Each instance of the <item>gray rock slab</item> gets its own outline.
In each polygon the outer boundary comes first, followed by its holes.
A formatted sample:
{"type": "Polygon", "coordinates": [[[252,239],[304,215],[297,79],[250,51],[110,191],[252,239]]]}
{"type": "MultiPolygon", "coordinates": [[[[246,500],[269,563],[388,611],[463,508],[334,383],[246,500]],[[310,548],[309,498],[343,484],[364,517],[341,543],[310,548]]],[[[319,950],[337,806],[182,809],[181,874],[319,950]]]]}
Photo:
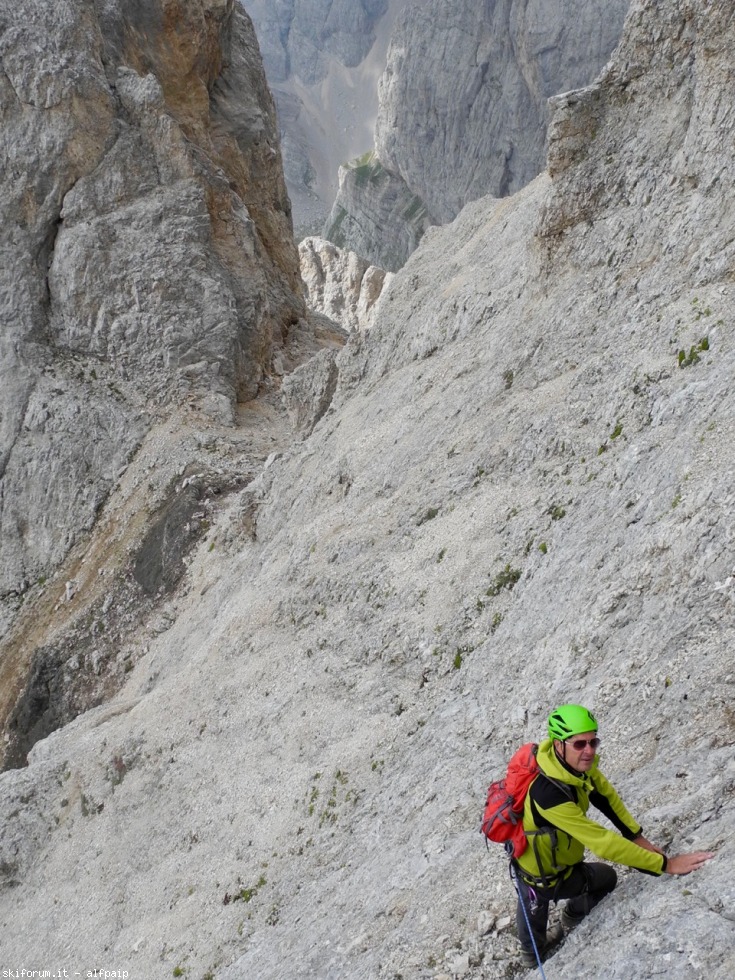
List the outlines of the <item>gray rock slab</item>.
{"type": "MultiPolygon", "coordinates": [[[[463,976],[496,980],[521,971],[512,926],[515,900],[502,853],[486,850],[477,831],[486,789],[518,743],[543,736],[548,708],[565,700],[586,702],[601,720],[602,766],[650,837],[675,852],[707,848],[717,856],[692,877],[658,879],[623,871],[616,894],[595,910],[545,965],[547,976],[730,978],[735,970],[732,917],[733,761],[734,398],[730,82],[735,20],[730,0],[640,1],[632,9],[620,48],[593,95],[568,96],[554,108],[552,167],[516,195],[470,203],[448,227],[433,229],[389,285],[371,330],[354,334],[334,360],[339,375],[328,407],[306,438],[273,453],[240,498],[229,498],[167,607],[168,627],[152,635],[117,698],[82,715],[33,747],[28,768],[1,775],[0,850],[0,953],[5,964],[56,963],[84,971],[103,963],[158,980],[179,973],[223,978],[463,976]],[[480,937],[479,914],[496,925],[480,937]]],[[[321,361],[315,363],[313,398],[322,398],[321,361]]]]}

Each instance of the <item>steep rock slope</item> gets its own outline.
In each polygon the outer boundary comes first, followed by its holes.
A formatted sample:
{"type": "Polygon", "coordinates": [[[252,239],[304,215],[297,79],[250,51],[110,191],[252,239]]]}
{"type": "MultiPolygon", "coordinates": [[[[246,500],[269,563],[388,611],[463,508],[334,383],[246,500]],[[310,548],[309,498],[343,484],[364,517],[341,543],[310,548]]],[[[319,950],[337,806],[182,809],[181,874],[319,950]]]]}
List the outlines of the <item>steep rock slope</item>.
{"type": "MultiPolygon", "coordinates": [[[[175,410],[189,414],[179,419],[183,447],[189,425],[233,427],[241,405],[268,391],[288,360],[285,348],[299,333],[304,309],[288,201],[280,165],[275,117],[250,21],[233,0],[197,0],[193,3],[95,3],[85,0],[43,4],[1,0],[0,23],[3,186],[0,207],[2,333],[0,347],[0,635],[6,632],[20,610],[23,621],[1,653],[0,719],[4,727],[38,647],[34,676],[14,728],[44,734],[56,723],[47,713],[67,720],[97,692],[81,692],[87,675],[93,688],[106,685],[107,638],[87,634],[85,655],[49,635],[66,613],[84,620],[93,615],[80,594],[79,569],[73,558],[59,581],[60,565],[98,521],[103,506],[138,449],[175,410]],[[67,684],[58,678],[61,661],[72,663],[67,684]],[[47,612],[28,611],[30,597],[39,597],[47,612]],[[78,689],[67,708],[61,708],[68,685],[78,689]]],[[[133,579],[147,516],[163,505],[179,469],[191,464],[199,475],[217,471],[216,453],[198,448],[149,458],[146,494],[132,493],[118,519],[130,535],[119,552],[100,546],[98,571],[108,557],[120,575],[133,579]]],[[[93,616],[102,626],[110,611],[125,607],[106,596],[106,613],[93,616]]],[[[219,492],[243,477],[214,475],[219,492]]],[[[152,596],[164,583],[139,573],[152,596]]],[[[181,568],[177,544],[169,557],[181,568]]],[[[189,499],[190,516],[200,508],[189,499]]]]}
{"type": "Polygon", "coordinates": [[[439,223],[429,212],[421,198],[413,192],[400,177],[385,168],[375,152],[372,151],[339,168],[339,190],[324,230],[324,236],[338,246],[370,257],[370,261],[389,271],[395,272],[403,266],[407,258],[415,249],[428,228],[439,223]]]}
{"type": "Polygon", "coordinates": [[[735,970],[729,849],[735,825],[732,692],[735,466],[732,326],[735,217],[728,197],[733,178],[731,89],[735,15],[728,0],[636,0],[620,48],[598,85],[555,102],[549,171],[513,197],[472,203],[448,228],[432,229],[388,289],[377,323],[333,359],[339,374],[331,402],[307,440],[276,457],[218,521],[170,609],[172,620],[113,703],[77,719],[33,748],[30,767],[0,776],[5,807],[0,817],[0,950],[4,962],[65,962],[81,970],[101,962],[160,980],[173,973],[230,978],[506,977],[519,967],[508,927],[514,901],[503,856],[484,850],[476,830],[485,787],[518,742],[540,736],[551,703],[586,701],[602,719],[604,767],[652,837],[676,851],[696,845],[719,851],[717,858],[685,882],[624,874],[617,894],[573,933],[546,968],[548,976],[730,978],[735,970]]]}
{"type": "Polygon", "coordinates": [[[618,0],[602,5],[590,0],[497,0],[479,5],[471,0],[448,4],[438,0],[409,3],[397,21],[379,88],[380,106],[375,130],[376,164],[381,171],[366,183],[352,167],[340,170],[340,191],[323,235],[395,271],[413,250],[406,246],[406,229],[419,237],[427,224],[451,221],[465,204],[487,193],[500,197],[518,190],[536,176],[544,166],[547,113],[546,100],[553,94],[591,83],[617,43],[630,0],[618,0]],[[403,212],[395,211],[394,199],[405,200],[403,212]]]}

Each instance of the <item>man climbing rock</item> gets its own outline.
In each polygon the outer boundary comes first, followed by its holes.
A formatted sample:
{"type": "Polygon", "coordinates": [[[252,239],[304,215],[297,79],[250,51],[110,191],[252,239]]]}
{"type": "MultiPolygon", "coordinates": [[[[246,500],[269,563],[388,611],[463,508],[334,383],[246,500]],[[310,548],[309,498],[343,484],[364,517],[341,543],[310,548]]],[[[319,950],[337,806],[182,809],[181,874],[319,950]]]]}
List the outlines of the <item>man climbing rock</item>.
{"type": "Polygon", "coordinates": [[[714,853],[701,851],[670,857],[644,837],[641,827],[629,813],[612,785],[598,769],[598,725],[594,716],[583,706],[568,704],[555,709],[548,718],[548,738],[539,745],[536,758],[541,772],[532,782],[525,800],[522,820],[529,847],[512,863],[518,892],[517,925],[523,964],[532,968],[549,950],[617,885],[617,874],[611,866],[583,861],[585,848],[602,858],[657,876],[664,874],[684,875],[701,867],[714,853]],[[568,899],[562,912],[561,923],[547,934],[549,902],[568,899]],[[604,814],[620,833],[605,828],[586,816],[590,803],[604,814]]]}

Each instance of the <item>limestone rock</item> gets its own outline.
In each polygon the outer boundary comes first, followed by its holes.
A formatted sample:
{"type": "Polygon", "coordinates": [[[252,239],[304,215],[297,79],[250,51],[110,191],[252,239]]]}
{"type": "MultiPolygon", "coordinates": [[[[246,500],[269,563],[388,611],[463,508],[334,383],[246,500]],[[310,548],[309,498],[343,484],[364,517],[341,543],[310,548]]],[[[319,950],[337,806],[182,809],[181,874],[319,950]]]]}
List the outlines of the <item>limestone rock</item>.
{"type": "MultiPolygon", "coordinates": [[[[117,964],[152,980],[183,974],[220,980],[448,975],[457,966],[469,980],[499,980],[519,972],[512,886],[503,849],[485,850],[478,828],[486,791],[519,743],[542,737],[549,706],[571,700],[589,704],[602,724],[601,765],[651,839],[675,853],[703,848],[717,857],[685,880],[621,872],[617,890],[581,924],[546,964],[548,976],[730,978],[735,974],[731,861],[735,767],[732,756],[735,614],[732,514],[735,507],[734,242],[731,85],[735,14],[731,0],[635,0],[622,42],[591,103],[585,93],[557,104],[552,126],[560,163],[509,198],[472,201],[450,225],[431,229],[387,289],[370,331],[354,331],[334,360],[338,378],[327,407],[306,438],[274,447],[243,491],[211,509],[207,536],[190,552],[183,578],[151,621],[143,613],[134,638],[149,651],[134,662],[118,695],[35,743],[27,768],[0,775],[0,954],[4,963],[117,964]],[[481,910],[492,910],[496,928],[481,938],[474,927],[481,910]],[[579,154],[578,134],[595,121],[586,155],[579,154]]],[[[128,531],[113,520],[120,492],[146,502],[144,452],[152,475],[163,466],[179,488],[209,455],[237,475],[247,447],[214,453],[225,429],[201,423],[184,445],[175,421],[154,447],[151,430],[105,511],[108,553],[128,531]]],[[[238,405],[262,451],[273,437],[270,403],[238,405]]],[[[69,608],[93,587],[89,559],[58,581],[79,583],[69,608]]]]}
{"type": "Polygon", "coordinates": [[[285,402],[296,429],[306,436],[310,434],[329,408],[337,386],[338,374],[334,351],[323,351],[306,364],[290,374],[284,381],[282,389],[285,402]]]}
{"type": "Polygon", "coordinates": [[[373,152],[347,166],[339,168],[339,192],[324,228],[324,237],[342,248],[368,256],[372,262],[392,272],[399,270],[417,245],[427,228],[437,223],[419,196],[413,193],[402,178],[386,169],[373,152]]]}
{"type": "Polygon", "coordinates": [[[263,0],[245,0],[244,5],[252,17],[259,37],[267,72],[274,82],[283,82],[291,72],[308,85],[322,80],[328,72],[328,57],[332,54],[341,64],[352,68],[364,59],[375,40],[375,24],[388,8],[389,0],[283,0],[277,3],[267,3],[263,0]]]}
{"type": "Polygon", "coordinates": [[[500,198],[521,188],[540,172],[545,162],[546,100],[556,93],[591,83],[618,41],[630,0],[616,0],[601,7],[595,1],[519,0],[511,4],[492,4],[480,9],[470,0],[450,4],[431,2],[411,4],[397,23],[380,87],[380,109],[376,127],[376,151],[386,168],[400,175],[441,223],[451,220],[467,202],[488,193],[500,198]]]}
{"type": "Polygon", "coordinates": [[[394,27],[386,67],[379,84],[380,107],[375,129],[376,168],[380,166],[381,178],[359,188],[354,172],[341,175],[340,191],[323,234],[392,270],[403,264],[426,226],[416,226],[415,211],[420,208],[425,222],[442,223],[452,220],[466,203],[488,193],[501,198],[525,185],[544,168],[548,97],[592,82],[617,42],[630,0],[616,0],[601,6],[593,0],[527,0],[479,5],[470,0],[448,4],[440,0],[417,0],[404,7],[394,27]],[[389,187],[403,187],[402,199],[408,205],[409,217],[385,206],[389,187]],[[393,263],[385,263],[386,252],[395,255],[393,263]]]}
{"type": "Polygon", "coordinates": [[[301,273],[307,292],[307,302],[311,308],[337,322],[345,331],[367,329],[376,313],[378,301],[386,281],[386,272],[362,259],[354,253],[339,249],[331,242],[318,238],[306,238],[299,245],[301,273]]]}
{"type": "Polygon", "coordinates": [[[320,233],[338,190],[338,168],[343,162],[361,154],[372,144],[372,135],[378,104],[377,79],[385,66],[389,36],[394,19],[408,0],[261,0],[243,0],[243,5],[253,18],[270,84],[277,103],[286,178],[294,212],[294,223],[298,238],[320,233]]]}
{"type": "Polygon", "coordinates": [[[82,530],[89,529],[100,506],[150,423],[146,412],[189,401],[214,418],[232,422],[236,402],[251,399],[271,370],[271,357],[303,310],[285,186],[279,173],[276,123],[250,23],[232,0],[198,0],[194,4],[140,5],[130,2],[96,8],[82,0],[67,0],[55,5],[3,2],[2,76],[4,191],[2,198],[2,311],[5,324],[0,365],[0,473],[3,483],[0,547],[0,594],[18,594],[56,565],[82,530]]]}
{"type": "Polygon", "coordinates": [[[2,194],[0,198],[0,307],[5,328],[0,343],[0,639],[0,718],[7,735],[0,755],[19,765],[33,741],[116,691],[146,647],[127,636],[144,611],[149,612],[184,571],[184,559],[204,528],[200,519],[172,524],[160,556],[170,571],[145,593],[154,578],[134,574],[149,528],[172,501],[176,469],[204,456],[205,483],[224,495],[250,475],[250,460],[241,459],[237,476],[227,446],[244,414],[239,406],[267,396],[305,351],[319,348],[308,326],[278,145],[276,120],[251,23],[234,0],[91,4],[85,0],[45,4],[1,1],[2,194]],[[186,449],[192,418],[230,432],[217,452],[186,449]],[[180,413],[166,452],[153,452],[154,464],[136,461],[138,452],[171,435],[169,419],[180,413]],[[105,515],[112,489],[118,489],[117,510],[105,515]]]}

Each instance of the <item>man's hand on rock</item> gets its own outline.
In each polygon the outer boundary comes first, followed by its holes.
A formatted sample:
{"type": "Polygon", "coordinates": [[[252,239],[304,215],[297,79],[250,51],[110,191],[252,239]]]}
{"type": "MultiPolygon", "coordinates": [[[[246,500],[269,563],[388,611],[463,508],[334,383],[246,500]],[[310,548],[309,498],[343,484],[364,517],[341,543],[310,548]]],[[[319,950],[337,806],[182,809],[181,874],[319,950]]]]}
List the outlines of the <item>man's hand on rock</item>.
{"type": "Polygon", "coordinates": [[[699,851],[690,853],[678,855],[667,859],[666,873],[676,875],[685,875],[699,869],[705,863],[716,855],[712,852],[699,851]]]}

